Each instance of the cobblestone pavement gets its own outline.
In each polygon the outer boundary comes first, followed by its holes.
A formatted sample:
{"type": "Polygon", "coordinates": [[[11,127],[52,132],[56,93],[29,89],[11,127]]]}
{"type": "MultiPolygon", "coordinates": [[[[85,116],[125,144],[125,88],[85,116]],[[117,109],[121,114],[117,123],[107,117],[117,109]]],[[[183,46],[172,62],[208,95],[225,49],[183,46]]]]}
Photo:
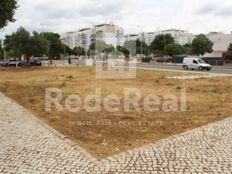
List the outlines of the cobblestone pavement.
{"type": "Polygon", "coordinates": [[[80,174],[84,173],[95,174],[126,174],[130,173],[134,174],[159,173],[215,173],[232,173],[232,118],[203,127],[151,144],[99,161],[92,157],[81,148],[74,144],[58,133],[44,124],[22,107],[16,104],[0,93],[0,173],[30,173],[34,174],[39,173],[69,173],[80,174]]]}

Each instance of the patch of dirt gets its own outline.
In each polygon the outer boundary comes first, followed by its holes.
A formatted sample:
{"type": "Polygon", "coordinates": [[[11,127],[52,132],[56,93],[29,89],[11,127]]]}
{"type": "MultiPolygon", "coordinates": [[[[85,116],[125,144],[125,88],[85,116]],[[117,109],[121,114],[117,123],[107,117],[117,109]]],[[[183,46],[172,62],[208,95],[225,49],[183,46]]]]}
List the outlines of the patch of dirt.
{"type": "Polygon", "coordinates": [[[232,94],[231,90],[232,82],[232,78],[203,79],[179,81],[165,78],[167,76],[176,76],[182,73],[138,70],[136,79],[117,80],[111,79],[107,80],[95,79],[95,70],[92,68],[28,68],[26,69],[0,69],[0,91],[20,104],[31,111],[36,116],[52,127],[76,142],[97,158],[102,158],[153,142],[197,127],[232,116],[231,103],[232,105],[232,94]],[[143,107],[143,100],[149,94],[154,94],[161,97],[161,104],[165,99],[162,97],[170,93],[176,95],[178,99],[178,111],[166,112],[161,110],[151,113],[146,111],[142,108],[141,112],[132,111],[130,112],[124,112],[123,104],[119,105],[119,111],[112,113],[106,111],[103,106],[104,98],[108,95],[117,95],[120,100],[120,104],[124,102],[124,88],[135,88],[141,91],[142,99],[138,104],[143,107]],[[64,106],[64,99],[71,94],[78,94],[83,101],[86,96],[95,94],[96,87],[101,89],[101,112],[88,113],[83,107],[76,114],[65,109],[60,112],[53,106],[52,112],[46,112],[45,107],[45,92],[47,88],[59,88],[63,93],[63,99],[60,103],[64,106]],[[180,112],[180,92],[182,88],[186,88],[187,92],[187,112],[180,112]]]}

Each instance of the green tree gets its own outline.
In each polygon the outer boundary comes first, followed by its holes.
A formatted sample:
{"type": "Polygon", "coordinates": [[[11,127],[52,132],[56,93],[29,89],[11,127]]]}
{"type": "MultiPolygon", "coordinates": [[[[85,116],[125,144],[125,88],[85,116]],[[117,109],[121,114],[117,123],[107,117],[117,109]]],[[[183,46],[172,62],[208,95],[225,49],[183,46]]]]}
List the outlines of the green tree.
{"type": "Polygon", "coordinates": [[[105,47],[104,52],[108,54],[114,52],[115,50],[115,48],[111,45],[106,45],[106,49],[105,47]]]}
{"type": "Polygon", "coordinates": [[[49,44],[47,40],[46,40],[37,33],[35,31],[31,37],[30,33],[28,31],[21,27],[16,31],[16,32],[11,35],[7,35],[5,38],[4,43],[6,51],[10,54],[10,56],[16,57],[20,57],[24,54],[29,57],[33,55],[37,56],[41,56],[48,53],[49,48],[49,44]]]}
{"type": "Polygon", "coordinates": [[[31,37],[30,44],[31,46],[30,47],[29,54],[35,56],[41,56],[48,55],[49,51],[49,47],[50,47],[49,43],[46,39],[36,32],[33,32],[33,36],[31,37]]]}
{"type": "Polygon", "coordinates": [[[184,47],[179,44],[174,43],[172,44],[167,45],[166,50],[165,48],[165,53],[170,56],[171,56],[171,57],[175,55],[179,55],[185,53],[185,51],[184,47]]]}
{"type": "Polygon", "coordinates": [[[10,51],[15,54],[14,55],[15,57],[19,57],[23,54],[29,55],[30,50],[31,46],[30,40],[31,38],[30,33],[26,30],[24,28],[20,27],[16,32],[11,35],[6,35],[5,38],[4,43],[6,51],[10,51]]]}
{"type": "Polygon", "coordinates": [[[198,35],[196,38],[195,37],[192,43],[193,53],[194,54],[199,56],[200,55],[204,55],[206,53],[210,53],[214,50],[212,48],[213,46],[213,42],[212,42],[203,34],[198,35]]]}
{"type": "Polygon", "coordinates": [[[148,55],[149,53],[149,47],[144,41],[140,41],[138,38],[136,41],[136,53],[139,54],[143,54],[148,55]]]}
{"type": "Polygon", "coordinates": [[[231,42],[228,48],[228,53],[231,58],[232,56],[232,44],[231,42]]]}
{"type": "Polygon", "coordinates": [[[129,57],[130,53],[129,50],[124,47],[120,46],[117,46],[117,50],[122,53],[123,53],[125,57],[129,57]]]}
{"type": "Polygon", "coordinates": [[[14,16],[15,12],[18,7],[17,4],[17,0],[1,0],[0,3],[0,28],[2,28],[6,26],[9,22],[13,22],[15,21],[14,16]]]}
{"type": "Polygon", "coordinates": [[[50,47],[49,48],[49,54],[48,54],[50,58],[59,58],[61,54],[66,53],[64,52],[66,51],[67,54],[70,50],[66,50],[64,49],[67,47],[61,42],[60,37],[60,35],[56,33],[49,32],[46,32],[39,34],[46,39],[49,43],[50,47]]]}
{"type": "Polygon", "coordinates": [[[75,47],[72,52],[73,52],[74,55],[79,56],[85,55],[85,49],[79,46],[80,47],[75,47]]]}
{"type": "Polygon", "coordinates": [[[129,51],[130,54],[132,55],[136,55],[137,51],[136,46],[137,48],[136,43],[136,41],[130,40],[131,41],[126,41],[124,44],[124,48],[129,51]]]}
{"type": "Polygon", "coordinates": [[[167,45],[172,44],[175,42],[174,38],[169,34],[160,34],[162,35],[157,35],[150,45],[151,50],[155,53],[162,54],[164,54],[165,49],[167,45]]]}
{"type": "Polygon", "coordinates": [[[89,51],[94,52],[92,51],[104,52],[104,51],[107,47],[107,45],[104,41],[98,40],[94,41],[96,42],[90,44],[89,49],[89,51]]]}
{"type": "Polygon", "coordinates": [[[185,50],[185,53],[188,55],[192,55],[193,53],[193,51],[192,44],[187,44],[183,45],[183,46],[185,50]]]}
{"type": "Polygon", "coordinates": [[[6,51],[6,55],[10,57],[17,57],[15,53],[11,48],[10,50],[6,51]]]}
{"type": "MultiPolygon", "coordinates": [[[[72,55],[73,54],[73,50],[67,45],[66,44],[62,44],[63,49],[62,47],[63,51],[63,53],[67,55],[72,55]]],[[[59,54],[58,56],[55,56],[59,58],[59,54]]],[[[61,53],[62,55],[62,52],[61,53]]]]}
{"type": "Polygon", "coordinates": [[[95,44],[93,43],[92,42],[89,46],[89,51],[95,50],[95,44]]]}
{"type": "Polygon", "coordinates": [[[0,39],[0,59],[1,61],[4,57],[4,53],[3,50],[2,41],[0,39]]]}

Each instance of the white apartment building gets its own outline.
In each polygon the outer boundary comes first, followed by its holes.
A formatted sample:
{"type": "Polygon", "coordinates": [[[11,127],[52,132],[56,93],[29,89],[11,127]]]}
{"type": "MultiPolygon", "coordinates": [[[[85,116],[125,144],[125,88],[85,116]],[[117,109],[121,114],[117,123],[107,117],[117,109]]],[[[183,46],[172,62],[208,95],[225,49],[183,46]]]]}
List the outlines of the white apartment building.
{"type": "Polygon", "coordinates": [[[142,38],[142,39],[146,44],[150,45],[155,38],[158,34],[157,32],[147,32],[149,33],[144,33],[140,34],[140,38],[142,38]]]}
{"type": "Polygon", "coordinates": [[[88,50],[89,46],[91,43],[91,37],[94,31],[92,28],[86,28],[82,29],[78,31],[73,32],[69,32],[61,34],[61,41],[65,44],[67,44],[70,48],[74,49],[72,48],[77,47],[79,46],[85,48],[85,50],[88,50]]]}
{"type": "Polygon", "coordinates": [[[61,41],[65,44],[69,46],[69,47],[73,49],[75,46],[77,41],[78,33],[76,32],[69,32],[65,33],[62,33],[61,36],[61,41]]]}
{"type": "Polygon", "coordinates": [[[194,35],[186,31],[182,30],[171,29],[169,30],[163,30],[155,32],[146,32],[138,34],[129,34],[124,36],[124,29],[121,27],[117,26],[113,24],[101,24],[99,25],[95,25],[94,27],[90,28],[85,28],[78,31],[61,34],[61,40],[71,48],[77,47],[79,46],[85,48],[86,52],[91,44],[91,43],[95,43],[96,39],[104,42],[108,45],[111,45],[115,47],[118,45],[123,46],[126,41],[134,41],[138,39],[145,41],[149,46],[158,34],[170,34],[175,40],[175,42],[181,45],[188,44],[190,44],[194,38],[194,35]]]}
{"type": "Polygon", "coordinates": [[[174,38],[175,42],[181,45],[190,44],[194,38],[194,35],[186,31],[182,30],[171,29],[169,30],[163,30],[155,32],[144,32],[137,35],[127,35],[123,38],[125,38],[125,41],[130,40],[134,40],[138,39],[143,41],[149,45],[150,45],[157,35],[164,34],[169,34],[174,38]]]}
{"type": "Polygon", "coordinates": [[[71,48],[77,47],[79,46],[85,48],[85,50],[88,50],[91,43],[95,43],[96,40],[99,40],[105,42],[107,45],[111,45],[115,47],[118,45],[120,45],[122,46],[124,42],[124,29],[120,27],[113,24],[100,24],[102,25],[97,25],[92,28],[85,28],[75,32],[69,32],[62,34],[61,33],[61,38],[62,42],[66,44],[71,48]]]}
{"type": "Polygon", "coordinates": [[[159,34],[169,34],[174,38],[175,42],[181,45],[189,44],[193,41],[194,37],[194,35],[190,33],[189,32],[184,30],[171,29],[169,30],[163,30],[156,32],[159,34]]]}
{"type": "Polygon", "coordinates": [[[93,42],[97,39],[98,40],[100,40],[104,42],[108,45],[111,45],[115,47],[118,45],[122,45],[123,43],[123,38],[124,32],[123,28],[117,26],[112,24],[102,24],[100,25],[96,25],[94,28],[94,33],[95,33],[92,38],[92,42],[93,42]]]}
{"type": "Polygon", "coordinates": [[[124,43],[127,41],[134,41],[140,38],[141,37],[137,34],[128,34],[124,36],[124,43]]]}
{"type": "Polygon", "coordinates": [[[136,39],[139,39],[145,42],[149,45],[150,45],[153,40],[154,40],[157,35],[164,34],[169,34],[174,38],[175,42],[181,45],[190,44],[194,38],[194,35],[186,31],[182,30],[171,29],[169,30],[163,30],[155,32],[148,32],[140,33],[136,39]]]}
{"type": "Polygon", "coordinates": [[[90,28],[85,28],[78,31],[78,36],[76,44],[76,46],[79,46],[83,48],[87,51],[88,50],[90,45],[91,45],[91,37],[94,33],[94,29],[90,28]]]}

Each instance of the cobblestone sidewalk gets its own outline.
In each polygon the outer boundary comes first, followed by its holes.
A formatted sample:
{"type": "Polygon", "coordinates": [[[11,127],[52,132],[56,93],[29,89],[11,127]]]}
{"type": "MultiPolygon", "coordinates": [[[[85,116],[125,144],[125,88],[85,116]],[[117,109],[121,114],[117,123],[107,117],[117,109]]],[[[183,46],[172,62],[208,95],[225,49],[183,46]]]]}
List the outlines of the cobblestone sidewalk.
{"type": "Polygon", "coordinates": [[[231,118],[200,128],[151,144],[99,161],[92,157],[80,147],[72,143],[55,131],[44,124],[22,107],[18,105],[0,93],[0,173],[20,173],[24,174],[29,173],[33,174],[40,173],[68,173],[80,174],[84,173],[95,174],[129,174],[160,173],[158,174],[167,173],[232,173],[232,118],[231,118]]]}

